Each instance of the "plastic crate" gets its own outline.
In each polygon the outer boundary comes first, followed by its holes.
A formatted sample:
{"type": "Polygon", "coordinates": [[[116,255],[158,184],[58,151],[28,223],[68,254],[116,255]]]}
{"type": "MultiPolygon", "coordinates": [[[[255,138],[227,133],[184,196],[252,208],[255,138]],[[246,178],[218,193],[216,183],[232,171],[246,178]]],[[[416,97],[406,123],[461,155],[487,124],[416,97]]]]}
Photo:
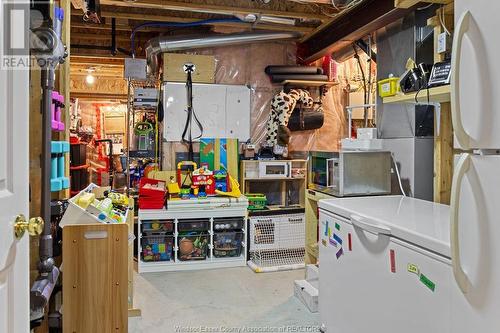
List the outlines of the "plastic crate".
{"type": "Polygon", "coordinates": [[[256,210],[261,210],[266,208],[267,200],[266,196],[264,194],[258,193],[248,193],[250,194],[245,194],[249,202],[248,209],[249,210],[251,211],[256,210]]]}
{"type": "Polygon", "coordinates": [[[174,222],[171,220],[151,220],[149,221],[145,221],[141,222],[142,231],[145,232],[173,232],[174,230],[174,222]]]}
{"type": "Polygon", "coordinates": [[[192,232],[188,233],[180,234],[178,238],[178,259],[182,261],[197,260],[206,260],[208,251],[209,235],[206,233],[200,233],[192,232]]]}
{"type": "Polygon", "coordinates": [[[139,192],[139,209],[162,209],[165,204],[165,200],[166,190],[160,190],[145,188],[145,186],[149,184],[152,185],[157,185],[163,183],[165,189],[167,184],[163,181],[153,179],[145,178],[140,179],[139,192]]]}
{"type": "Polygon", "coordinates": [[[70,162],[71,166],[79,166],[84,165],[88,162],[86,162],[87,150],[87,144],[85,143],[71,143],[70,146],[70,162]]]}
{"type": "Polygon", "coordinates": [[[245,221],[243,217],[236,217],[232,218],[214,218],[213,224],[214,226],[214,231],[238,230],[244,229],[244,225],[245,221]]]}
{"type": "Polygon", "coordinates": [[[243,232],[223,232],[219,233],[214,233],[214,244],[213,253],[214,257],[239,257],[242,252],[242,248],[243,232]]]}
{"type": "Polygon", "coordinates": [[[75,192],[78,191],[78,192],[82,190],[89,185],[89,174],[86,168],[81,168],[83,169],[76,169],[70,170],[70,179],[71,191],[75,192]]]}
{"type": "Polygon", "coordinates": [[[173,260],[173,250],[174,238],[172,235],[156,234],[152,234],[145,236],[143,235],[141,239],[141,260],[145,262],[160,261],[168,261],[173,260]]]}
{"type": "Polygon", "coordinates": [[[178,231],[180,232],[199,231],[203,231],[208,232],[209,229],[210,231],[210,221],[207,219],[195,219],[191,220],[179,220],[178,223],[178,231]]]}

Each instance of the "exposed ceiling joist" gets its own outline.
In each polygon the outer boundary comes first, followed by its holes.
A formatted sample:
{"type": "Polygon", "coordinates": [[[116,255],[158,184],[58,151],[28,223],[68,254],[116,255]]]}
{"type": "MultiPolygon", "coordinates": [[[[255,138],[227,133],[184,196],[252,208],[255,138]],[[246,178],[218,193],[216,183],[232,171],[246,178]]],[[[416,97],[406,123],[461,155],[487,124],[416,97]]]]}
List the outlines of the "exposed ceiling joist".
{"type": "Polygon", "coordinates": [[[140,0],[136,2],[127,2],[119,0],[101,0],[99,4],[119,7],[136,8],[162,9],[166,10],[202,13],[209,14],[237,15],[258,14],[280,17],[302,19],[300,18],[327,20],[328,16],[312,13],[285,11],[281,11],[258,8],[253,9],[249,8],[215,5],[187,2],[180,2],[164,0],[140,0]]]}
{"type": "Polygon", "coordinates": [[[301,43],[299,49],[300,53],[299,56],[306,62],[310,62],[316,60],[325,55],[336,51],[377,30],[403,17],[412,11],[414,8],[403,9],[394,7],[394,0],[365,0],[365,1],[341,14],[319,29],[301,43]]]}
{"type": "Polygon", "coordinates": [[[123,59],[101,57],[101,58],[90,57],[80,56],[70,56],[70,62],[72,65],[92,67],[93,66],[105,66],[111,68],[124,68],[124,63],[123,59]]]}
{"type": "MultiPolygon", "coordinates": [[[[146,21],[167,22],[188,23],[198,21],[201,19],[186,18],[182,17],[171,17],[163,15],[155,14],[134,13],[130,13],[106,11],[101,11],[101,17],[140,20],[146,21]]],[[[315,29],[307,27],[287,26],[266,24],[260,24],[254,25],[250,23],[241,23],[219,22],[212,25],[252,29],[268,30],[277,31],[292,31],[308,33],[315,29]]]]}
{"type": "MultiPolygon", "coordinates": [[[[74,40],[89,40],[104,41],[111,40],[112,38],[111,33],[109,34],[98,34],[78,33],[72,32],[71,35],[71,39],[74,40]]],[[[130,36],[118,35],[116,36],[115,37],[116,41],[126,42],[130,42],[130,36]]]]}
{"type": "MultiPolygon", "coordinates": [[[[325,4],[330,4],[332,3],[331,1],[333,0],[300,0],[300,2],[307,3],[325,4]]],[[[290,1],[295,1],[293,0],[287,0],[290,1]]]]}
{"type": "Polygon", "coordinates": [[[403,0],[395,0],[395,7],[398,8],[408,9],[422,2],[423,3],[445,4],[447,4],[453,2],[453,0],[403,0]]]}

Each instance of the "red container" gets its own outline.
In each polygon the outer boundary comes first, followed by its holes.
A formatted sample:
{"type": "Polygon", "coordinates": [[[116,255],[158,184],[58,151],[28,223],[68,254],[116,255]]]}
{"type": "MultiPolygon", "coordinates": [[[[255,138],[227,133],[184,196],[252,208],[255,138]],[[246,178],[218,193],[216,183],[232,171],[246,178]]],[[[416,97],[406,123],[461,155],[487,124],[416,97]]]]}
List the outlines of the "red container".
{"type": "Polygon", "coordinates": [[[144,187],[149,184],[152,185],[158,185],[159,183],[163,183],[165,189],[167,184],[163,181],[153,179],[145,178],[140,179],[139,192],[139,209],[160,209],[164,208],[166,191],[164,190],[159,190],[148,188],[144,187]]]}

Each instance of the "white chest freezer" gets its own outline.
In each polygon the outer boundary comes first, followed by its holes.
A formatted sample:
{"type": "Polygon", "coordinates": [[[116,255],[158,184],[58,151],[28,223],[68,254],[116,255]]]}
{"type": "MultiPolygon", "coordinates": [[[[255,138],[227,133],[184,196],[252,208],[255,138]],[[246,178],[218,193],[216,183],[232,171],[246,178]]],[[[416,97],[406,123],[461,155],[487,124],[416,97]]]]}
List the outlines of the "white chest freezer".
{"type": "Polygon", "coordinates": [[[324,331],[330,333],[360,333],[364,332],[389,333],[449,333],[451,325],[451,313],[450,298],[455,289],[450,257],[449,226],[449,207],[421,200],[399,196],[387,196],[320,200],[320,253],[319,310],[324,331]]]}

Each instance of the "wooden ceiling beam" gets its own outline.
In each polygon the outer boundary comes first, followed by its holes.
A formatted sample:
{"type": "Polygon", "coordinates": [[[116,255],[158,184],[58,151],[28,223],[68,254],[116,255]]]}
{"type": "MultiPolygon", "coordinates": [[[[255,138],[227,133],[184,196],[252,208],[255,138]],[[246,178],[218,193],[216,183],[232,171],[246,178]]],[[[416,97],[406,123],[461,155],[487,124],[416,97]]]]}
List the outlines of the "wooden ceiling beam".
{"type": "Polygon", "coordinates": [[[98,58],[85,56],[79,56],[72,55],[71,54],[70,59],[71,64],[92,65],[118,66],[123,67],[124,63],[123,59],[119,59],[112,57],[102,57],[98,58]]]}
{"type": "MultiPolygon", "coordinates": [[[[71,32],[71,39],[74,40],[86,40],[107,41],[111,41],[112,37],[110,32],[110,34],[91,34],[79,33],[71,32]]],[[[123,42],[130,42],[130,36],[118,35],[116,37],[116,41],[123,42]]]]}
{"type": "Polygon", "coordinates": [[[395,0],[395,7],[398,8],[408,9],[418,4],[419,3],[423,3],[442,4],[448,4],[454,1],[452,0],[395,0]]]}
{"type": "Polygon", "coordinates": [[[119,7],[134,8],[139,8],[160,9],[176,11],[203,13],[208,14],[238,15],[257,14],[288,18],[305,19],[314,19],[325,20],[329,17],[321,14],[298,12],[280,11],[267,9],[257,8],[254,9],[250,8],[234,7],[230,6],[214,5],[186,2],[181,2],[165,0],[139,0],[135,2],[127,2],[119,0],[101,0],[99,4],[119,7]]]}
{"type": "Polygon", "coordinates": [[[367,0],[339,15],[324,26],[320,30],[316,30],[313,34],[299,45],[299,57],[307,63],[316,60],[325,55],[336,51],[355,42],[357,40],[403,17],[412,11],[415,8],[403,9],[394,7],[394,0],[367,0]]]}
{"type": "MultiPolygon", "coordinates": [[[[188,23],[199,21],[200,19],[187,18],[181,17],[171,17],[159,14],[132,13],[101,11],[101,17],[139,20],[146,21],[165,22],[188,23]]],[[[254,25],[250,23],[224,23],[222,22],[213,24],[212,25],[232,27],[240,28],[265,30],[280,31],[290,31],[307,33],[312,32],[314,28],[305,27],[289,26],[266,24],[260,24],[254,25]]]]}

